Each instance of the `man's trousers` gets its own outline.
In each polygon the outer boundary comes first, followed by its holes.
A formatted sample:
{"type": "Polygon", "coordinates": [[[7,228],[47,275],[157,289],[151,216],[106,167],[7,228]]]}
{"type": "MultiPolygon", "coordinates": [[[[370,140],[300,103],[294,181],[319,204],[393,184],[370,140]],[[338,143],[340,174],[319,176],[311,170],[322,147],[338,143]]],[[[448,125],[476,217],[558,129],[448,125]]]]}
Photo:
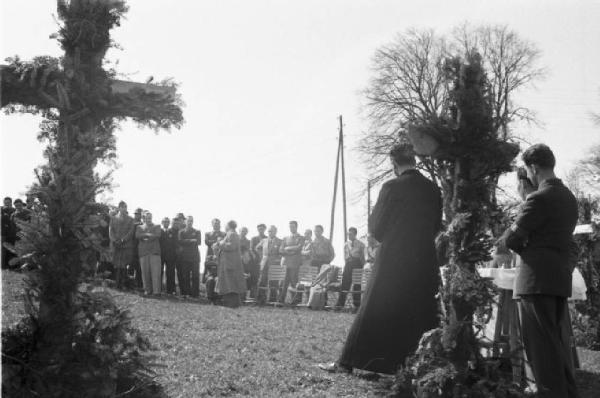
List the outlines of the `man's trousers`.
{"type": "Polygon", "coordinates": [[[570,330],[563,324],[569,320],[567,316],[568,307],[566,298],[562,297],[545,295],[522,295],[519,304],[519,311],[524,349],[532,370],[538,390],[538,398],[574,398],[579,397],[575,383],[574,374],[571,358],[572,353],[569,342],[569,336],[564,332],[570,330]]]}
{"type": "Polygon", "coordinates": [[[193,297],[199,297],[199,285],[200,281],[199,266],[199,261],[183,260],[179,259],[177,271],[181,295],[189,295],[193,297]]]}
{"type": "MultiPolygon", "coordinates": [[[[162,261],[166,276],[166,293],[171,294],[175,293],[176,290],[175,277],[176,262],[174,256],[166,256],[162,258],[162,261]]],[[[161,279],[162,282],[162,276],[161,279]]]]}
{"type": "MultiPolygon", "coordinates": [[[[351,286],[353,291],[361,291],[361,285],[359,284],[352,285],[352,275],[354,269],[359,269],[364,268],[360,260],[356,258],[347,259],[344,267],[338,300],[336,306],[341,307],[345,305],[347,294],[343,291],[349,291],[351,286]]],[[[359,307],[361,303],[361,293],[353,293],[353,304],[355,308],[359,307]]]]}

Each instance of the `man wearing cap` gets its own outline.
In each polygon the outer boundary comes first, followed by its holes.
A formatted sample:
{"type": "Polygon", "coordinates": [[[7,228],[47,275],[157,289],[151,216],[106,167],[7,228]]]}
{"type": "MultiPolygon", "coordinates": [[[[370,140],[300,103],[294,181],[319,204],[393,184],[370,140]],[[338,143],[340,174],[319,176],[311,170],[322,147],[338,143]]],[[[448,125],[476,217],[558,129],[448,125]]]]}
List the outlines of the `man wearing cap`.
{"type": "Polygon", "coordinates": [[[250,297],[256,300],[257,296],[257,291],[258,283],[260,272],[260,264],[262,256],[262,251],[257,250],[257,247],[262,240],[267,238],[265,233],[266,229],[266,224],[258,224],[257,227],[258,235],[251,238],[250,243],[250,247],[251,261],[249,267],[249,272],[250,276],[247,280],[248,289],[250,290],[250,297]]]}

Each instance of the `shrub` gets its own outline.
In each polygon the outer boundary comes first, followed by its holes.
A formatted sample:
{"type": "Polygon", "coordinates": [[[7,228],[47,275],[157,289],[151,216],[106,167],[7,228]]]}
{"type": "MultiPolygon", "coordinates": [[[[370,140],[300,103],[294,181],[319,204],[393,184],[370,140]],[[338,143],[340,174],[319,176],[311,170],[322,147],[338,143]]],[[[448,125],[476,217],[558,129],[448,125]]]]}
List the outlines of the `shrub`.
{"type": "Polygon", "coordinates": [[[2,396],[87,397],[112,397],[116,395],[134,397],[166,397],[164,391],[154,380],[154,374],[150,367],[152,357],[145,352],[150,349],[149,341],[136,329],[131,326],[131,316],[128,311],[119,308],[109,294],[90,285],[81,285],[74,299],[78,310],[67,330],[70,335],[62,346],[46,350],[41,336],[45,332],[37,321],[36,306],[29,307],[31,313],[13,328],[2,332],[3,355],[2,362],[2,396]],[[52,356],[44,355],[51,352],[52,356]]]}

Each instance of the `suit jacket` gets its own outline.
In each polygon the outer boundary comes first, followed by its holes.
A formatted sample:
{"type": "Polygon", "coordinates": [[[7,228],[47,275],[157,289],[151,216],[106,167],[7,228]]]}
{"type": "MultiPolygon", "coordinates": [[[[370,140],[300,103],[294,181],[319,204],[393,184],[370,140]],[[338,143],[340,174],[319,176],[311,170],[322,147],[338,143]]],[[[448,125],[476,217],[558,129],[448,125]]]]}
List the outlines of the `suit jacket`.
{"type": "Polygon", "coordinates": [[[175,261],[176,257],[178,236],[178,229],[172,227],[165,231],[161,229],[161,233],[160,242],[162,256],[165,261],[175,261]]]}
{"type": "Polygon", "coordinates": [[[256,250],[262,250],[262,256],[260,264],[260,268],[263,269],[267,265],[280,265],[281,259],[280,248],[282,244],[282,239],[275,237],[271,239],[267,237],[264,239],[257,245],[256,250]]]}
{"type": "Polygon", "coordinates": [[[538,294],[566,297],[571,296],[572,282],[572,266],[570,259],[572,236],[578,217],[578,208],[576,199],[569,189],[564,185],[560,179],[554,178],[542,182],[536,191],[528,196],[513,226],[506,231],[502,237],[507,247],[511,249],[520,255],[520,260],[517,264],[515,288],[515,295],[538,294]]]}

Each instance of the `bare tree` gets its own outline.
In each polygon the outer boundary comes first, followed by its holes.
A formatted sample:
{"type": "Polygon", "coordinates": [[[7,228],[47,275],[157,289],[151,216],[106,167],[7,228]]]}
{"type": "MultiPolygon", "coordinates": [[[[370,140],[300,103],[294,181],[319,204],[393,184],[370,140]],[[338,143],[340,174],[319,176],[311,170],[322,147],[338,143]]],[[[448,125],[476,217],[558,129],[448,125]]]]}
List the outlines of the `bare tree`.
{"type": "Polygon", "coordinates": [[[577,176],[577,182],[581,192],[594,195],[595,196],[600,195],[600,144],[597,144],[588,149],[585,157],[578,161],[572,173],[577,176]]]}
{"type": "Polygon", "coordinates": [[[514,137],[509,127],[512,122],[519,120],[530,122],[536,121],[534,111],[517,103],[514,97],[518,91],[532,85],[544,75],[544,69],[538,66],[540,51],[533,43],[524,39],[505,25],[484,26],[472,26],[466,23],[454,28],[448,35],[440,35],[432,30],[418,30],[412,29],[398,35],[391,43],[376,50],[372,63],[373,76],[364,92],[366,115],[370,122],[369,130],[359,143],[359,151],[363,153],[368,164],[378,171],[393,144],[407,139],[406,125],[439,119],[448,109],[448,94],[450,90],[444,77],[444,60],[458,56],[467,59],[476,51],[482,58],[482,64],[488,75],[489,93],[492,99],[494,126],[498,137],[506,141],[514,137]]]}
{"type": "Polygon", "coordinates": [[[436,35],[433,30],[418,31],[413,29],[398,35],[393,42],[376,50],[372,67],[373,76],[364,92],[366,99],[366,111],[371,124],[369,133],[360,141],[359,148],[376,166],[380,166],[395,143],[406,139],[405,128],[407,123],[423,123],[440,114],[447,94],[446,80],[443,71],[443,61],[447,53],[444,40],[436,35]]]}

